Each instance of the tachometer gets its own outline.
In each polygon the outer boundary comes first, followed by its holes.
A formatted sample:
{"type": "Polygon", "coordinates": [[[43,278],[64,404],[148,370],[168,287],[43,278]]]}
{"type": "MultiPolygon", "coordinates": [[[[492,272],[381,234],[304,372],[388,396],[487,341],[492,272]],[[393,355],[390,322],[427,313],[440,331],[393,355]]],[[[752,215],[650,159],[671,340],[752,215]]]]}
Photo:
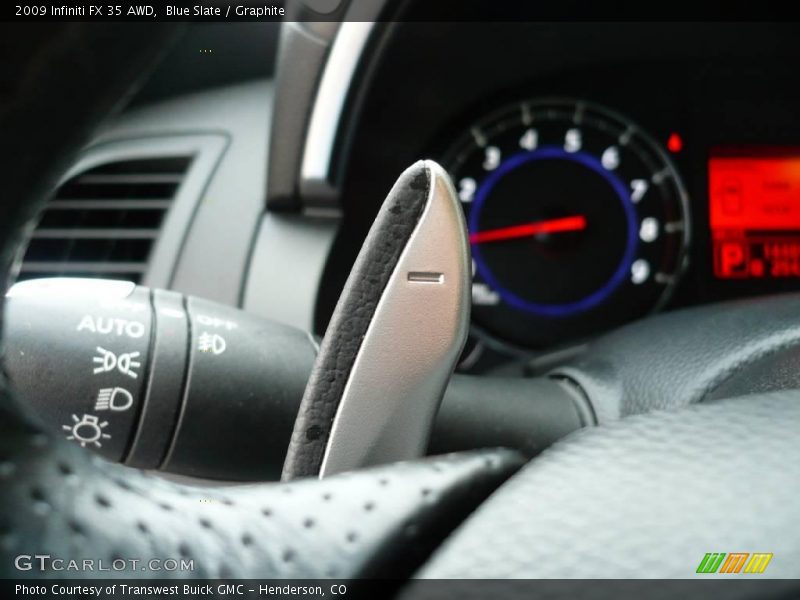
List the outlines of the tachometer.
{"type": "Polygon", "coordinates": [[[678,174],[664,151],[635,124],[609,111],[584,101],[527,101],[507,107],[474,124],[446,155],[445,162],[453,177],[466,214],[474,263],[473,316],[476,327],[514,345],[537,348],[565,342],[607,329],[648,312],[663,303],[675,283],[688,245],[687,197],[678,174]]]}

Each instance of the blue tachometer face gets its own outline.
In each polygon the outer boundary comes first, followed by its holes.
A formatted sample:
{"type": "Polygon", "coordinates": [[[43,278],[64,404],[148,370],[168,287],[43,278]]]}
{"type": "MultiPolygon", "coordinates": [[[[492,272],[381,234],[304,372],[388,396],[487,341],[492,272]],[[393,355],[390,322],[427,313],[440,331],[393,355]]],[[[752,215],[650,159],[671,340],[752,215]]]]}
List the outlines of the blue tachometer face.
{"type": "Polygon", "coordinates": [[[687,242],[686,199],[681,182],[665,153],[634,125],[602,109],[579,101],[525,102],[507,108],[475,124],[451,150],[447,164],[454,179],[467,219],[474,264],[473,313],[477,328],[518,346],[539,347],[585,336],[643,314],[662,302],[674,283],[687,242]]]}
{"type": "MultiPolygon", "coordinates": [[[[614,172],[604,168],[598,158],[583,151],[569,152],[558,146],[544,146],[534,150],[517,153],[504,160],[499,167],[489,174],[478,189],[469,211],[469,229],[472,240],[472,254],[478,273],[499,295],[507,304],[524,311],[547,317],[563,317],[589,310],[603,302],[626,280],[636,253],[638,241],[637,230],[637,215],[624,183],[614,172]],[[556,236],[563,233],[585,231],[589,226],[587,215],[578,206],[572,211],[565,203],[560,207],[566,213],[573,213],[565,217],[535,219],[512,227],[528,226],[529,237],[522,235],[524,231],[517,229],[503,237],[503,228],[496,230],[495,239],[487,242],[482,222],[482,208],[501,179],[516,169],[525,169],[532,161],[572,161],[577,168],[590,170],[600,176],[611,189],[622,207],[625,222],[624,233],[620,239],[609,239],[606,244],[617,248],[623,240],[623,249],[616,268],[598,288],[581,297],[581,292],[577,292],[574,298],[566,297],[560,302],[546,304],[527,299],[508,288],[494,274],[484,256],[483,247],[486,243],[518,240],[524,237],[538,238],[538,244],[544,243],[544,235],[556,236]]],[[[605,210],[595,210],[591,225],[600,234],[614,231],[613,223],[605,227],[605,210]]],[[[545,163],[545,167],[557,168],[559,166],[545,163]]],[[[531,214],[539,212],[532,207],[528,207],[531,214]]],[[[594,185],[601,186],[602,182],[597,181],[594,185]]],[[[598,194],[604,198],[608,193],[598,194]]],[[[608,211],[609,216],[617,211],[608,211]]]]}

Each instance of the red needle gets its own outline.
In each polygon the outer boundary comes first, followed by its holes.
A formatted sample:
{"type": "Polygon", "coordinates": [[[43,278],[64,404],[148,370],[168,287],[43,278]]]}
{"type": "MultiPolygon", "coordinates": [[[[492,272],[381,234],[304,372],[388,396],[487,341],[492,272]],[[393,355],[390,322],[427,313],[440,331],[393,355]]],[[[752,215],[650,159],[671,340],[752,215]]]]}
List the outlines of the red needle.
{"type": "Polygon", "coordinates": [[[578,231],[584,230],[587,226],[587,220],[583,215],[574,216],[540,221],[472,233],[469,238],[471,244],[475,244],[533,236],[543,234],[578,231]]]}

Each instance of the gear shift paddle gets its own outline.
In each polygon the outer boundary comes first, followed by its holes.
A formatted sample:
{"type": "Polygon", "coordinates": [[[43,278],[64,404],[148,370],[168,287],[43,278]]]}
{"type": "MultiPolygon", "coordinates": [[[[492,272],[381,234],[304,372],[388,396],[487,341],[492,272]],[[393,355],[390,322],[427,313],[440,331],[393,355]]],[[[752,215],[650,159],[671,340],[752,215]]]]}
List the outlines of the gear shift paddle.
{"type": "Polygon", "coordinates": [[[470,306],[470,252],[463,215],[448,174],[433,161],[419,161],[403,173],[387,196],[356,260],[330,322],[303,397],[283,470],[283,480],[312,476],[321,477],[366,466],[413,458],[423,454],[439,404],[467,335],[470,306]]]}

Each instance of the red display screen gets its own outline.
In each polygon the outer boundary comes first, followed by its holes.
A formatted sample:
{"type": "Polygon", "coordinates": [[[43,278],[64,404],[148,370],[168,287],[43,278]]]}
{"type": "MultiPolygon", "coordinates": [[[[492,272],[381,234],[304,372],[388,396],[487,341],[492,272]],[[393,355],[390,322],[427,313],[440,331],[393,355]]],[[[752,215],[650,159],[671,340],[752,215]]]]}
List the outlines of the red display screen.
{"type": "Polygon", "coordinates": [[[745,155],[723,150],[713,153],[709,163],[710,222],[714,257],[714,273],[718,278],[729,279],[780,278],[800,277],[800,148],[793,152],[787,150],[750,152],[745,155]]]}

